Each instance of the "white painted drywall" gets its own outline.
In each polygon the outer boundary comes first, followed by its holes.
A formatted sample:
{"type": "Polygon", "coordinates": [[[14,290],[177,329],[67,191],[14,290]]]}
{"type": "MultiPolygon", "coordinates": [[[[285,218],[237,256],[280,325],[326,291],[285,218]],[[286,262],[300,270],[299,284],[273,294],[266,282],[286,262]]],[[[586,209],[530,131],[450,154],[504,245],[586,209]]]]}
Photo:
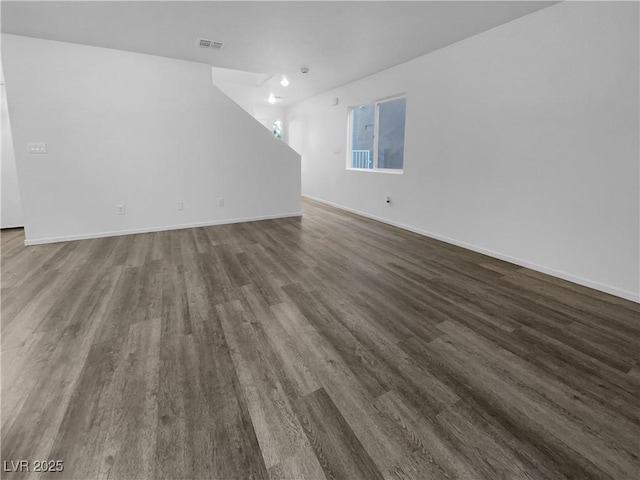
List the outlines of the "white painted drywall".
{"type": "Polygon", "coordinates": [[[249,114],[254,116],[254,107],[256,100],[256,86],[259,80],[263,75],[254,73],[215,67],[211,67],[212,82],[221,91],[235,102],[249,114]]]}
{"type": "Polygon", "coordinates": [[[3,58],[9,110],[17,159],[27,242],[31,244],[67,239],[166,229],[185,226],[300,214],[300,157],[211,84],[211,69],[208,65],[106,49],[3,34],[3,58]],[[45,155],[26,155],[27,142],[45,142],[49,152],[45,155]],[[126,215],[117,215],[115,209],[118,204],[126,205],[126,215]],[[225,198],[224,208],[217,207],[220,196],[225,198]],[[177,211],[178,201],[184,202],[184,210],[177,211]]]}
{"type": "MultiPolygon", "coordinates": [[[[216,67],[212,67],[211,70],[213,84],[226,95],[257,120],[270,131],[272,132],[273,124],[276,120],[283,120],[284,110],[282,107],[274,105],[263,105],[267,100],[269,94],[264,94],[259,86],[267,79],[272,76],[265,74],[260,74],[216,67]]],[[[281,77],[277,75],[277,83],[281,77]]]]}
{"type": "Polygon", "coordinates": [[[283,137],[285,128],[284,121],[284,109],[280,107],[274,106],[255,105],[254,111],[254,115],[257,120],[271,132],[273,131],[273,125],[275,121],[279,120],[283,121],[283,137]]]}
{"type": "Polygon", "coordinates": [[[0,228],[11,228],[23,226],[22,219],[22,212],[15,158],[12,140],[11,129],[6,100],[5,88],[4,83],[0,85],[1,105],[1,152],[0,189],[1,195],[0,228]]]}
{"type": "Polygon", "coordinates": [[[639,131],[638,4],[618,2],[563,2],[398,66],[287,108],[288,143],[302,155],[303,195],[321,199],[438,238],[637,301],[639,286],[639,131]],[[407,112],[404,175],[346,171],[347,107],[402,93],[407,94],[407,112]],[[330,106],[334,97],[341,99],[337,107],[330,106]],[[385,203],[386,195],[393,197],[390,206],[385,203]]]}

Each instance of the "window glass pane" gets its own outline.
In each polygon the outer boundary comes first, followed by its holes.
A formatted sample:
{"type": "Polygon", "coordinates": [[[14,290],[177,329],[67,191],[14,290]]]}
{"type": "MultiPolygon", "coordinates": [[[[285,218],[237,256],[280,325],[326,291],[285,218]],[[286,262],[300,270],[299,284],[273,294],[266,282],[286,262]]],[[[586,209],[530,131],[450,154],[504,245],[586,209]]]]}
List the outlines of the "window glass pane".
{"type": "Polygon", "coordinates": [[[282,121],[280,120],[276,120],[273,124],[272,131],[273,135],[277,138],[281,138],[282,136],[282,131],[281,133],[282,125],[282,121]]]}
{"type": "Polygon", "coordinates": [[[351,149],[350,168],[358,168],[373,169],[373,163],[374,133],[375,104],[368,104],[366,105],[358,106],[352,109],[352,130],[351,149]]]}
{"type": "Polygon", "coordinates": [[[406,98],[401,98],[379,104],[378,160],[377,165],[378,168],[393,169],[403,169],[403,164],[405,121],[406,98]]]}

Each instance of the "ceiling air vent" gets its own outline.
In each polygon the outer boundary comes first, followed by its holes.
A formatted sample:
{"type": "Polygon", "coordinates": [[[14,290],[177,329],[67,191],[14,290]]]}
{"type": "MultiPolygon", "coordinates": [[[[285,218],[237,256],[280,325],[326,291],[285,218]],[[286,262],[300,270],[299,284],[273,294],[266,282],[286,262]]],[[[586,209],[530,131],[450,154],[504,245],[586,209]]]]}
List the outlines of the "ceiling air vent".
{"type": "Polygon", "coordinates": [[[206,39],[200,38],[198,38],[197,42],[197,46],[200,48],[219,50],[222,48],[223,44],[222,42],[214,41],[206,39]]]}

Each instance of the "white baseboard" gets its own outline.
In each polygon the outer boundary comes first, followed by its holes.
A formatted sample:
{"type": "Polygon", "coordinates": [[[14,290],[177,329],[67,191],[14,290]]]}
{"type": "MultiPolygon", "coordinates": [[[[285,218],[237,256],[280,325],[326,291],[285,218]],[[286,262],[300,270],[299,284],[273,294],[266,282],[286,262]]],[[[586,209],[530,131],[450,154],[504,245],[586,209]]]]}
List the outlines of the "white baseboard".
{"type": "Polygon", "coordinates": [[[640,303],[640,294],[628,291],[577,276],[548,267],[540,265],[464,242],[434,233],[419,229],[369,214],[332,202],[308,195],[303,195],[303,197],[315,201],[365,217],[428,237],[483,254],[565,280],[606,293],[638,303],[640,303]]]}
{"type": "Polygon", "coordinates": [[[57,237],[53,237],[33,239],[25,239],[24,244],[28,246],[53,243],[118,236],[145,233],[192,228],[199,227],[248,222],[274,219],[296,217],[302,216],[302,212],[294,212],[283,214],[262,216],[219,220],[201,222],[186,224],[152,227],[137,229],[117,231],[82,234],[57,237]]]}

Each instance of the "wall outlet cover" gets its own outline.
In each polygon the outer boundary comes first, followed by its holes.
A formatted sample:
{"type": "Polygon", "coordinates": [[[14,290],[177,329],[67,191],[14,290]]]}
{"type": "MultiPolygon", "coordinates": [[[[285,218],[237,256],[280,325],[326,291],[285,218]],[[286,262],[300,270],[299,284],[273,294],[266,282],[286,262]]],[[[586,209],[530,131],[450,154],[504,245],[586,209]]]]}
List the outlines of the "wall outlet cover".
{"type": "Polygon", "coordinates": [[[27,150],[28,154],[46,154],[47,152],[47,147],[46,143],[29,143],[27,146],[27,150]]]}

